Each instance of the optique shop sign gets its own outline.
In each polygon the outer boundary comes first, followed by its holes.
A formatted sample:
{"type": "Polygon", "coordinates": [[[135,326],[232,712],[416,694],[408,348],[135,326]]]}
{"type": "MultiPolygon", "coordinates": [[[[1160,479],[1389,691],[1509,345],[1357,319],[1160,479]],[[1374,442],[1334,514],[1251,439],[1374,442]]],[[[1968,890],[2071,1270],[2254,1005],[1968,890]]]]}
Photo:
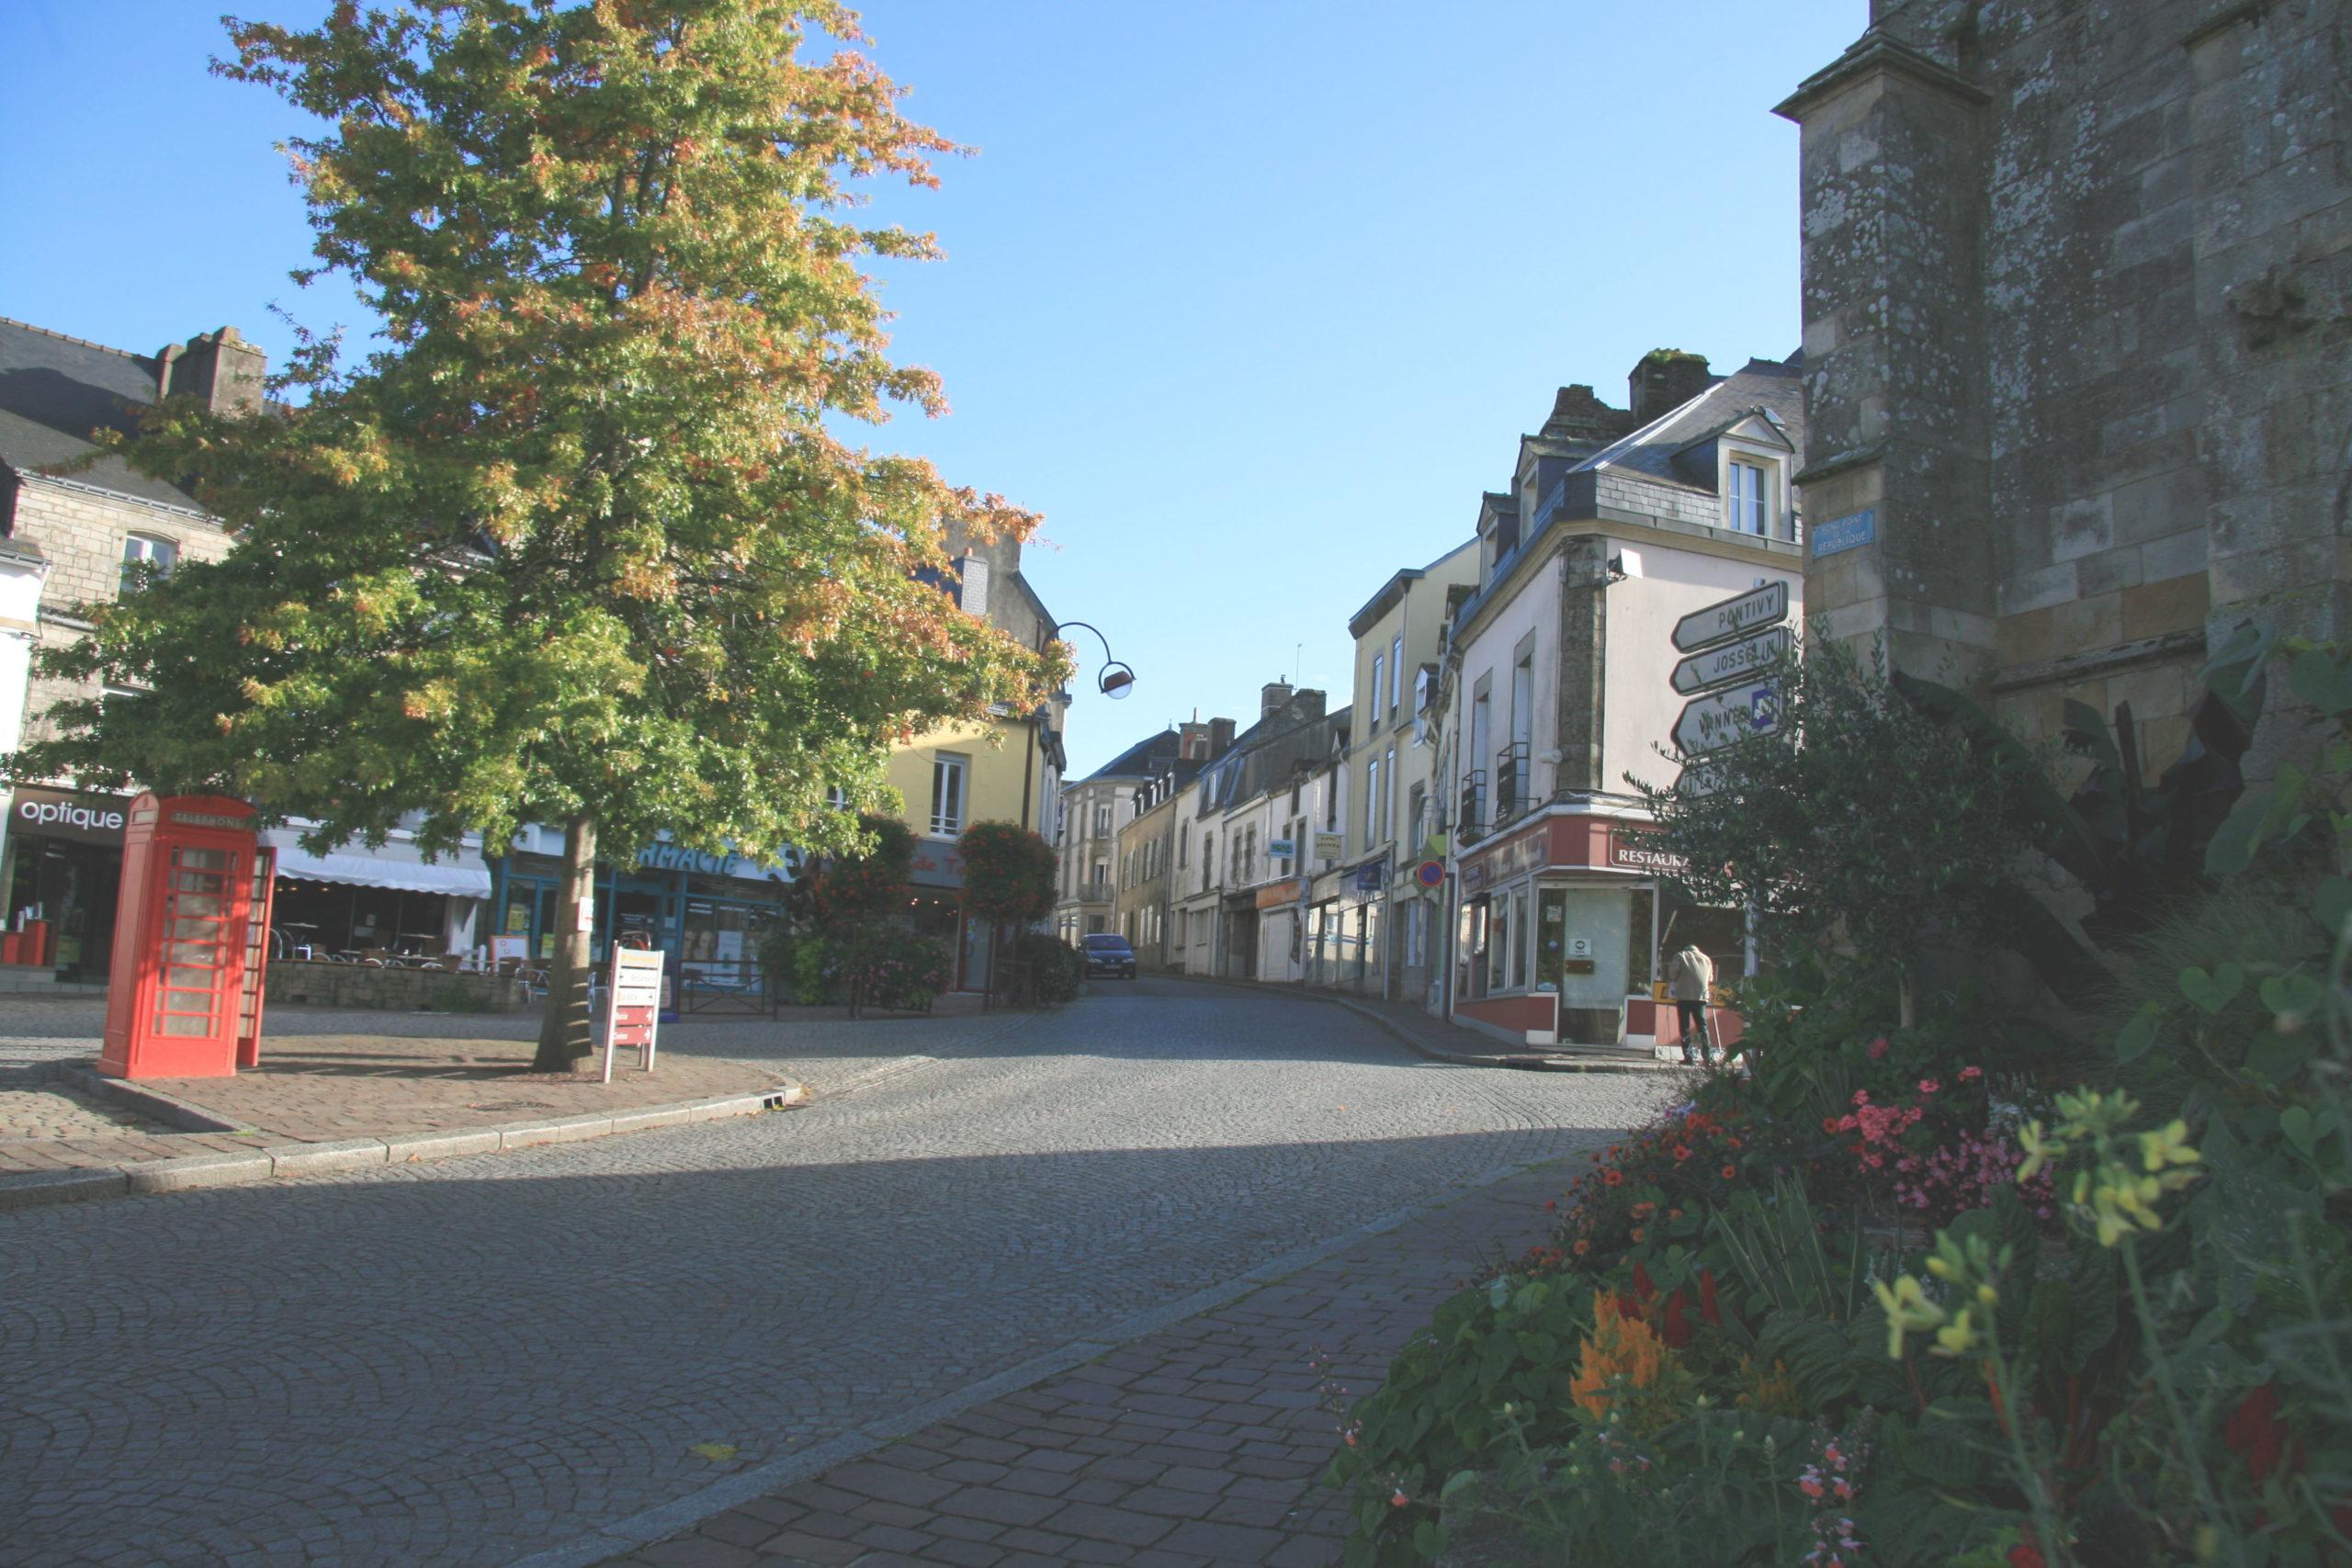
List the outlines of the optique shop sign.
{"type": "Polygon", "coordinates": [[[127,821],[121,804],[54,791],[20,789],[15,795],[12,815],[18,831],[103,842],[119,842],[127,821]]]}

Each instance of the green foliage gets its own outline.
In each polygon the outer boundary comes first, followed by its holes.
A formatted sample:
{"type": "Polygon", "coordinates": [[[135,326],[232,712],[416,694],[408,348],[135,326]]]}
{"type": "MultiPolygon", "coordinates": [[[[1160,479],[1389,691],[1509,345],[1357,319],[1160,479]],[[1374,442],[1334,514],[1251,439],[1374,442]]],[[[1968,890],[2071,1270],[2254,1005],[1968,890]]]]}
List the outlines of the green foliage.
{"type": "Polygon", "coordinates": [[[1048,932],[1022,931],[1013,939],[1008,968],[1012,978],[1011,999],[1019,1006],[1057,1007],[1076,999],[1086,980],[1084,955],[1048,932]]]}
{"type": "Polygon", "coordinates": [[[1439,1307],[1432,1325],[1396,1358],[1379,1391],[1358,1405],[1326,1481],[1348,1492],[1356,1533],[1347,1549],[1350,1564],[1409,1563],[1435,1555],[1420,1551],[1414,1541],[1419,1524],[1433,1521],[1437,1489],[1453,1474],[1498,1463],[1509,1446],[1522,1442],[1537,1448],[1566,1441],[1578,1430],[1569,1387],[1577,1361],[1579,1337],[1591,1329],[1589,1286],[1575,1279],[1521,1280],[1504,1276],[1483,1287],[1460,1292],[1439,1307]]]}
{"type": "Polygon", "coordinates": [[[1774,958],[1833,950],[1892,983],[1910,976],[1924,944],[1997,932],[2021,888],[2014,854],[2017,824],[2031,816],[2034,791],[2047,786],[2023,751],[1984,753],[1963,732],[1925,717],[1886,680],[1881,653],[1870,662],[1831,638],[1815,637],[1757,676],[1777,694],[1778,726],[1772,734],[1742,741],[1707,757],[1700,769],[1716,786],[1696,797],[1628,777],[1657,818],[1661,846],[1683,860],[1677,880],[1702,904],[1751,909],[1774,958]]]}
{"type": "Polygon", "coordinates": [[[318,820],[317,841],[380,835],[414,810],[427,848],[475,830],[500,843],[523,821],[594,823],[619,861],[665,829],[688,847],[752,855],[850,848],[852,819],[823,808],[829,786],[872,802],[894,736],[1035,701],[1057,670],[930,587],[953,540],[1026,534],[1034,518],[944,481],[926,462],[870,455],[842,442],[838,420],[880,422],[892,402],[942,408],[933,377],[892,365],[865,258],[931,256],[929,237],[844,220],[862,179],[888,175],[924,184],[945,141],[898,113],[899,91],[850,48],[804,59],[804,43],[858,39],[854,17],[828,0],[679,0],[628,6],[400,0],[334,8],[313,31],[234,22],[225,75],[270,86],[326,126],[290,150],[311,211],[319,271],[343,272],[386,323],[382,347],[345,365],[331,341],[306,341],[268,412],[216,415],[190,399],[163,404],[124,452],[141,469],[183,481],[233,531],[234,547],[92,612],[95,635],[44,657],[47,675],[134,694],[58,705],[62,732],[9,760],[11,773],[228,793],[318,820]]]}
{"type": "Polygon", "coordinates": [[[859,818],[860,847],[814,865],[795,886],[792,900],[794,915],[819,929],[840,936],[865,923],[902,917],[907,904],[914,843],[913,832],[896,818],[869,815],[859,818]]]}
{"type": "Polygon", "coordinates": [[[992,923],[1025,924],[1044,919],[1052,913],[1056,894],[1057,862],[1053,850],[1039,835],[1015,823],[984,820],[968,825],[956,845],[965,865],[964,903],[967,913],[992,923]]]}

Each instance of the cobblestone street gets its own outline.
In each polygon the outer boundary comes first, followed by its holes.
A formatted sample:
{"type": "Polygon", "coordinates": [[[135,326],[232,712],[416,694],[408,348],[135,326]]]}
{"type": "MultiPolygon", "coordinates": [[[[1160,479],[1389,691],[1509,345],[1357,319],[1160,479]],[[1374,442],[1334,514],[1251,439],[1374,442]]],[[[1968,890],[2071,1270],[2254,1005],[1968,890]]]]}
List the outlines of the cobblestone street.
{"type": "MultiPolygon", "coordinates": [[[[587,1562],[660,1539],[772,1488],[756,1483],[851,1437],[920,1419],[925,1407],[1078,1341],[1136,1342],[1136,1320],[1507,1169],[1557,1156],[1643,1116],[1671,1087],[1657,1079],[1505,1073],[1429,1064],[1341,1009],[1293,998],[1151,982],[1112,986],[1059,1014],[842,1025],[724,1025],[673,1047],[769,1061],[817,1089],[810,1109],[582,1144],[234,1189],[0,1214],[0,1561],[13,1563],[482,1563],[587,1562]]],[[[1286,1329],[1267,1329],[1277,1360],[1294,1358],[1286,1329]]]]}

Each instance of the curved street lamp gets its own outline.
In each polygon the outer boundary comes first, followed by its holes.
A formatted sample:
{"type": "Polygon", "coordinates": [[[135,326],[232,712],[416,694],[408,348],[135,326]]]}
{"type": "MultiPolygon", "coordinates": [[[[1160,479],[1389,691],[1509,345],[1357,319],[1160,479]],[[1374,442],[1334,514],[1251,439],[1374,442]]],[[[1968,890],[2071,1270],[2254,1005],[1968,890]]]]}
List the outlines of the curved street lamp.
{"type": "Polygon", "coordinates": [[[1078,620],[1056,623],[1049,636],[1058,640],[1064,627],[1079,627],[1092,633],[1103,646],[1104,660],[1098,673],[1098,690],[1110,700],[1123,700],[1130,694],[1136,681],[1136,676],[1131,667],[1113,656],[1106,637],[1093,625],[1078,620]]]}

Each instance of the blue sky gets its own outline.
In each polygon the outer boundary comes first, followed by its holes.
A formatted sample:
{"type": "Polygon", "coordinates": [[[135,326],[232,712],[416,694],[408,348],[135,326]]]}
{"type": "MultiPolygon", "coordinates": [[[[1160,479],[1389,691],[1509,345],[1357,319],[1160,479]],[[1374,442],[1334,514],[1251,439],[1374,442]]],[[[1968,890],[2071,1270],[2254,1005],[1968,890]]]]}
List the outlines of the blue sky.
{"type": "MultiPolygon", "coordinates": [[[[1800,341],[1795,130],[1769,110],[1866,26],[1866,0],[1625,6],[1614,0],[1531,0],[1414,9],[1371,0],[1173,6],[877,0],[864,11],[882,68],[913,90],[909,111],[978,152],[947,164],[940,193],[885,193],[884,210],[942,236],[947,260],[886,275],[899,357],[943,373],[955,412],[936,423],[905,415],[872,434],[876,447],[931,455],[952,480],[1001,492],[1046,516],[1023,566],[1056,615],[1097,624],[1140,678],[1133,697],[1114,706],[1081,679],[1069,741],[1078,772],[1192,711],[1251,717],[1261,683],[1284,675],[1347,698],[1350,615],[1398,566],[1423,564],[1469,535],[1479,492],[1506,480],[1519,434],[1541,424],[1557,385],[1584,381],[1622,405],[1627,370],[1650,347],[1685,347],[1725,366],[1791,353],[1800,341]]],[[[277,301],[309,326],[365,322],[338,285],[295,289],[285,274],[308,259],[309,228],[272,143],[306,127],[268,92],[207,75],[222,34],[200,0],[8,0],[0,21],[0,198],[14,220],[0,252],[0,314],[141,352],[230,322],[281,357],[291,335],[266,308],[277,301]]],[[[250,6],[254,17],[314,20],[323,2],[250,6]]]]}

